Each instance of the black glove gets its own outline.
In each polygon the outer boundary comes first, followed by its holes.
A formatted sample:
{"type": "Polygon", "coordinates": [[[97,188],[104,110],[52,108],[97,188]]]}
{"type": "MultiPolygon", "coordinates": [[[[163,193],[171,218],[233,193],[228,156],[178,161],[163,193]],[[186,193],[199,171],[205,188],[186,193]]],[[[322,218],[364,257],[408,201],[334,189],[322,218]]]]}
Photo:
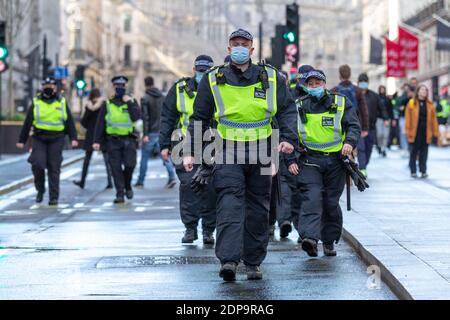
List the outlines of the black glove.
{"type": "Polygon", "coordinates": [[[359,191],[362,192],[369,188],[370,187],[366,180],[368,180],[366,178],[359,169],[358,164],[352,161],[348,158],[344,159],[344,165],[346,170],[352,179],[359,191]]]}
{"type": "Polygon", "coordinates": [[[210,165],[202,164],[198,169],[191,182],[191,188],[194,192],[195,193],[201,193],[204,189],[210,182],[214,172],[215,167],[214,165],[210,165]]]}

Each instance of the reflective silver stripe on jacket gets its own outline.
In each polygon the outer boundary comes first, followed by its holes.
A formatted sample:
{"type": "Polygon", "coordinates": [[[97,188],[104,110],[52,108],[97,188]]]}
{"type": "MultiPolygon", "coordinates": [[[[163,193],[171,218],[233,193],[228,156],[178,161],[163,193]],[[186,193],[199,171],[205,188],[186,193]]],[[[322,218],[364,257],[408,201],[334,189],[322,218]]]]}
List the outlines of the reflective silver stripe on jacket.
{"type": "MultiPolygon", "coordinates": [[[[341,121],[343,114],[344,110],[342,110],[345,106],[345,98],[339,95],[335,95],[335,100],[334,102],[338,107],[337,111],[334,117],[334,141],[321,144],[308,143],[307,139],[308,137],[306,131],[305,126],[301,119],[300,115],[298,115],[298,125],[300,134],[302,138],[302,141],[305,147],[309,148],[320,149],[324,149],[336,146],[342,143],[341,126],[341,121]]],[[[302,101],[297,101],[298,104],[302,104],[302,101]]]]}
{"type": "Polygon", "coordinates": [[[107,104],[107,122],[109,127],[114,128],[132,128],[133,126],[133,124],[130,117],[128,115],[128,122],[126,123],[113,123],[112,120],[111,107],[111,103],[108,99],[107,104]]]}
{"type": "MultiPolygon", "coordinates": [[[[186,106],[186,101],[184,91],[183,89],[183,92],[180,92],[179,87],[180,89],[180,84],[178,84],[177,87],[177,92],[179,99],[179,104],[181,111],[185,116],[184,117],[183,125],[186,127],[189,127],[189,118],[186,106]]],[[[183,85],[185,86],[188,84],[185,82],[183,82],[183,85]]]]}
{"type": "Polygon", "coordinates": [[[36,125],[45,125],[47,126],[56,127],[64,125],[65,111],[65,99],[61,99],[61,118],[59,122],[54,123],[50,122],[42,121],[40,115],[40,109],[39,100],[35,98],[34,103],[34,104],[36,112],[36,125]]]}
{"type": "Polygon", "coordinates": [[[228,127],[239,129],[255,129],[262,128],[270,124],[271,120],[272,114],[275,108],[274,101],[274,97],[276,88],[274,85],[274,80],[276,76],[274,69],[270,68],[266,68],[268,74],[269,80],[269,88],[267,92],[267,103],[268,107],[266,112],[266,116],[264,120],[257,122],[237,122],[229,120],[225,115],[225,106],[221,95],[219,86],[217,84],[217,77],[218,69],[214,70],[211,74],[212,87],[213,93],[216,99],[218,110],[219,108],[219,123],[228,127]]]}

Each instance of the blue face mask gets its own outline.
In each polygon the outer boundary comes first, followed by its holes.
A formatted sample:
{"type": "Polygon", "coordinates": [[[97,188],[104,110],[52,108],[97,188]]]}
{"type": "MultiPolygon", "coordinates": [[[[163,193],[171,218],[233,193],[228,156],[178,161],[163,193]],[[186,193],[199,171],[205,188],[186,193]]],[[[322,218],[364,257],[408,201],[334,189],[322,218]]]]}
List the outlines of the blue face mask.
{"type": "Polygon", "coordinates": [[[121,97],[123,97],[126,93],[126,89],[124,88],[117,88],[115,89],[116,95],[116,96],[121,97]]]}
{"type": "Polygon", "coordinates": [[[198,85],[200,83],[203,78],[204,74],[203,72],[198,72],[197,70],[196,74],[195,79],[198,85]]]}
{"type": "Polygon", "coordinates": [[[241,46],[237,47],[233,47],[231,51],[231,60],[238,65],[242,65],[246,63],[250,60],[250,53],[249,49],[241,46]]]}
{"type": "Polygon", "coordinates": [[[323,96],[325,92],[325,88],[323,87],[317,87],[315,88],[307,88],[308,92],[311,96],[316,97],[318,99],[319,99],[323,96]]]}
{"type": "Polygon", "coordinates": [[[369,87],[369,83],[367,82],[360,82],[359,84],[359,88],[362,89],[367,90],[369,87]]]}

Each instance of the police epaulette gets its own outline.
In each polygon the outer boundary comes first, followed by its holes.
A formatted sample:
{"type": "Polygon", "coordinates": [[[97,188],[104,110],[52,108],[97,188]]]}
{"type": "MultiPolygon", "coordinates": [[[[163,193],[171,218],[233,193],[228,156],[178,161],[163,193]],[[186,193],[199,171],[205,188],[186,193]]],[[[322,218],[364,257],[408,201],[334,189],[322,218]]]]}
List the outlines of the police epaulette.
{"type": "Polygon", "coordinates": [[[275,67],[271,65],[264,62],[258,62],[257,65],[264,68],[264,67],[268,67],[277,71],[278,72],[280,71],[275,67]]]}
{"type": "Polygon", "coordinates": [[[211,68],[206,71],[207,74],[212,72],[216,70],[222,69],[228,66],[230,64],[221,64],[223,65],[215,66],[211,68]]]}
{"type": "Polygon", "coordinates": [[[175,84],[178,84],[182,82],[187,81],[191,78],[188,77],[184,77],[180,79],[175,82],[175,84]]]}

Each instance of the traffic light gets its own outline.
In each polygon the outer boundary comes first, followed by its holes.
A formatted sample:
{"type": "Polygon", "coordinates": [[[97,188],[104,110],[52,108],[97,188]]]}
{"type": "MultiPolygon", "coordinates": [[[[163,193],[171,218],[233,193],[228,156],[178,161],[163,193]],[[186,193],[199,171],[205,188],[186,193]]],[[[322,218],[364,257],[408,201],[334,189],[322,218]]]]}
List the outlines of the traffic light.
{"type": "Polygon", "coordinates": [[[276,28],[275,36],[272,40],[272,55],[271,64],[275,67],[279,69],[281,69],[282,66],[285,62],[285,49],[284,42],[285,44],[284,37],[283,37],[286,30],[286,27],[283,25],[277,25],[276,28]]]}
{"type": "Polygon", "coordinates": [[[44,74],[44,78],[46,78],[50,76],[53,76],[54,74],[52,67],[52,61],[49,59],[45,58],[43,62],[44,74]]]}
{"type": "Polygon", "coordinates": [[[84,95],[84,90],[85,90],[87,86],[87,82],[85,80],[85,74],[86,66],[82,65],[78,65],[75,72],[75,78],[74,83],[77,90],[77,94],[80,98],[81,97],[84,95]]]}
{"type": "Polygon", "coordinates": [[[9,52],[8,48],[6,44],[6,23],[2,21],[0,21],[0,73],[4,72],[8,69],[8,65],[5,61],[9,54],[9,52]]]}
{"type": "Polygon", "coordinates": [[[286,29],[283,35],[285,42],[285,53],[290,61],[295,64],[298,63],[300,55],[299,54],[300,49],[299,46],[300,24],[299,6],[295,3],[286,6],[286,29]]]}
{"type": "Polygon", "coordinates": [[[29,75],[25,82],[24,92],[25,94],[25,98],[28,100],[26,101],[30,101],[33,99],[34,95],[33,82],[33,78],[30,76],[29,75]]]}

